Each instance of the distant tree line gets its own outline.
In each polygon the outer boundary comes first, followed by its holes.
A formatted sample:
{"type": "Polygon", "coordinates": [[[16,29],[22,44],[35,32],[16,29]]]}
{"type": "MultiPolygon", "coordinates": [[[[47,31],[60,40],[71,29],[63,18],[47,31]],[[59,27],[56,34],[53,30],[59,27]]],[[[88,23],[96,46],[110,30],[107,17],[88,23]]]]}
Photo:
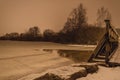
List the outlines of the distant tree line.
{"type": "Polygon", "coordinates": [[[40,31],[39,27],[31,27],[28,31],[24,33],[20,33],[20,34],[16,32],[10,33],[8,35],[8,33],[0,37],[0,40],[13,40],[17,41],[15,40],[20,41],[43,41],[50,42],[65,43],[71,43],[75,44],[73,43],[86,44],[95,44],[97,40],[98,41],[101,38],[97,36],[101,36],[104,30],[104,28],[89,26],[85,26],[87,27],[82,27],[81,29],[74,31],[73,30],[65,32],[62,30],[58,32],[54,32],[53,30],[47,29],[43,32],[43,34],[40,33],[40,31]],[[79,31],[79,35],[77,34],[79,31]]]}
{"type": "MultiPolygon", "coordinates": [[[[82,4],[79,5],[79,6],[72,11],[68,17],[66,22],[63,28],[64,29],[62,29],[58,32],[54,32],[53,30],[47,29],[43,32],[43,35],[40,31],[39,27],[37,26],[32,27],[28,29],[29,30],[23,33],[20,33],[20,34],[16,32],[10,33],[8,35],[8,33],[0,37],[0,40],[10,40],[27,41],[41,41],[52,42],[63,43],[80,44],[97,44],[97,43],[100,39],[105,31],[105,28],[104,27],[100,27],[102,23],[102,19],[104,22],[104,20],[106,16],[111,18],[111,16],[109,12],[107,12],[109,11],[103,8],[105,7],[103,7],[100,9],[98,9],[98,16],[96,21],[98,21],[97,24],[98,25],[91,25],[87,23],[86,9],[84,8],[82,4]]],[[[118,30],[119,33],[120,31],[120,29],[116,29],[118,30]]]]}

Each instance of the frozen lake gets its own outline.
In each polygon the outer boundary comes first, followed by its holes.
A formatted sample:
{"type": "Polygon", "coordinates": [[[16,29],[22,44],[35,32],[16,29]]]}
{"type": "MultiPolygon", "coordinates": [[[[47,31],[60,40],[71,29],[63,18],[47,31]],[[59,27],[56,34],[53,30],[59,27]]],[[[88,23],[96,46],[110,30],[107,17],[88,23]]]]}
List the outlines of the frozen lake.
{"type": "Polygon", "coordinates": [[[68,49],[75,50],[92,50],[94,49],[94,45],[93,47],[89,46],[91,47],[86,46],[88,47],[80,45],[79,47],[78,45],[76,46],[68,45],[55,43],[47,42],[31,42],[17,41],[0,41],[0,60],[3,59],[18,57],[22,57],[22,56],[24,57],[25,56],[38,55],[44,53],[42,50],[43,49],[65,49],[70,50],[68,49]],[[85,47],[87,48],[84,48],[85,47]]]}
{"type": "Polygon", "coordinates": [[[73,63],[71,60],[64,58],[60,57],[57,53],[53,53],[42,51],[42,49],[49,48],[62,47],[65,45],[55,43],[45,42],[27,42],[11,41],[0,41],[0,65],[1,63],[0,70],[0,80],[15,80],[26,75],[33,73],[38,73],[44,71],[48,69],[57,67],[70,64],[73,63]]]}
{"type": "Polygon", "coordinates": [[[42,52],[43,54],[42,49],[47,48],[53,48],[57,46],[59,47],[60,45],[61,47],[64,46],[64,45],[54,43],[44,42],[26,42],[20,41],[22,42],[18,41],[0,41],[0,59],[5,59],[15,57],[23,56],[27,55],[31,55],[42,54],[42,52]]]}
{"type": "Polygon", "coordinates": [[[47,42],[32,42],[16,41],[0,41],[0,65],[1,63],[0,70],[0,80],[15,80],[24,76],[34,73],[39,73],[44,71],[48,69],[59,67],[64,65],[68,65],[74,63],[74,62],[69,59],[61,57],[56,53],[58,52],[47,52],[42,50],[45,49],[57,49],[74,50],[93,50],[94,48],[94,46],[90,46],[76,45],[72,45],[62,44],[47,42]]]}

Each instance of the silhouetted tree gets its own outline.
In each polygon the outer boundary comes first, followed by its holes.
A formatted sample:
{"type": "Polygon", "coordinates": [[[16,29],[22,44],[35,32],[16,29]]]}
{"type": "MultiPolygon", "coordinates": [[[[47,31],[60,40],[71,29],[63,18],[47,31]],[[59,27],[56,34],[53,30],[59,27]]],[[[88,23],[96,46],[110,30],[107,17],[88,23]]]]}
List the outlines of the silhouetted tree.
{"type": "Polygon", "coordinates": [[[82,27],[87,24],[86,10],[81,3],[79,6],[72,11],[68,18],[66,23],[65,24],[64,29],[63,27],[63,32],[69,31],[73,31],[71,30],[82,27]]]}
{"type": "Polygon", "coordinates": [[[0,40],[18,40],[19,36],[19,33],[15,32],[11,32],[13,33],[7,33],[4,35],[0,37],[0,40]]]}
{"type": "Polygon", "coordinates": [[[27,33],[28,34],[33,37],[37,37],[38,36],[40,32],[39,27],[35,26],[30,28],[29,29],[27,33]]]}
{"type": "Polygon", "coordinates": [[[103,7],[99,8],[101,9],[98,9],[97,14],[97,20],[95,21],[97,21],[96,25],[100,27],[104,26],[104,20],[107,19],[111,20],[111,15],[109,11],[107,11],[109,10],[103,7]]]}
{"type": "Polygon", "coordinates": [[[19,33],[15,32],[13,32],[11,33],[8,34],[7,32],[4,36],[3,35],[4,39],[9,40],[18,40],[19,36],[19,33]]]}
{"type": "Polygon", "coordinates": [[[81,3],[79,6],[72,11],[68,18],[66,23],[65,23],[64,27],[61,32],[63,32],[64,35],[62,36],[66,36],[65,39],[69,41],[67,42],[74,43],[77,41],[79,40],[76,40],[80,37],[83,38],[79,35],[82,35],[80,31],[82,30],[79,30],[83,27],[86,27],[87,25],[87,21],[86,10],[81,3]]]}
{"type": "Polygon", "coordinates": [[[35,26],[30,28],[29,29],[27,32],[23,33],[20,34],[20,39],[19,40],[33,41],[40,41],[42,36],[40,32],[40,31],[39,27],[35,26]]]}
{"type": "Polygon", "coordinates": [[[86,27],[82,27],[82,28],[78,30],[80,34],[78,38],[76,39],[76,43],[83,44],[97,44],[97,43],[101,38],[104,33],[105,29],[106,28],[98,27],[97,27],[93,25],[89,25],[86,27]]]}
{"type": "Polygon", "coordinates": [[[43,33],[44,42],[45,41],[57,41],[55,40],[56,38],[56,33],[53,31],[49,29],[46,29],[43,33]]]}

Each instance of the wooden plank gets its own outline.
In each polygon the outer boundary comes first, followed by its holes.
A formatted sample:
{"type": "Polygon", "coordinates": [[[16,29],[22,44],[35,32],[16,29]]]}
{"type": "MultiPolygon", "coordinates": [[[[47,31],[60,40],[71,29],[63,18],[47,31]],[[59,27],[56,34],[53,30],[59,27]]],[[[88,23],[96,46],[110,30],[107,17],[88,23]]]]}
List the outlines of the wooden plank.
{"type": "MultiPolygon", "coordinates": [[[[109,62],[114,64],[115,63],[115,64],[120,64],[120,46],[118,48],[111,58],[109,62]]],[[[120,45],[120,44],[119,44],[120,45]]]]}

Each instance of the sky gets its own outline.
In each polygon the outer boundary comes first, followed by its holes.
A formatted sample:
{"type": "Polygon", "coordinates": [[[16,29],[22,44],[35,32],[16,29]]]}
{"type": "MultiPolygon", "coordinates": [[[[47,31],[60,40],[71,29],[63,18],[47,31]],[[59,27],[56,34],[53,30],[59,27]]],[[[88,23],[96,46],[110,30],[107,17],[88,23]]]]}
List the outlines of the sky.
{"type": "Polygon", "coordinates": [[[120,23],[120,4],[120,0],[0,0],[0,35],[2,35],[6,33],[15,32],[20,32],[18,33],[25,32],[30,28],[28,27],[38,26],[42,32],[46,29],[51,29],[55,31],[58,31],[63,28],[64,25],[67,20],[67,18],[72,10],[75,8],[77,8],[80,3],[82,3],[84,7],[85,7],[87,11],[88,23],[93,24],[96,22],[97,12],[98,8],[104,7],[108,9],[112,16],[112,23],[115,27],[119,27],[120,23]]]}

